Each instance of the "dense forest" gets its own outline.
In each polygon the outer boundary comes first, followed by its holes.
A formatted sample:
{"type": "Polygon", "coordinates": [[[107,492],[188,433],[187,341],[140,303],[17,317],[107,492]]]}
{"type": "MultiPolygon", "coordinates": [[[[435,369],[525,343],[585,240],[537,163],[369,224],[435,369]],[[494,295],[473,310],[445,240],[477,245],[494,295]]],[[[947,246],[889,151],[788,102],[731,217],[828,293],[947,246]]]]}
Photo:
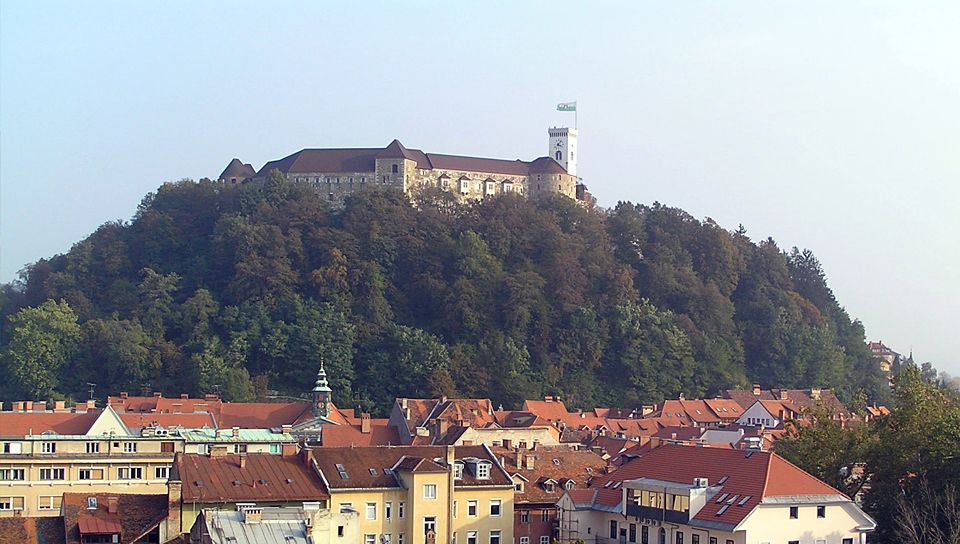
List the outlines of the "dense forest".
{"type": "Polygon", "coordinates": [[[743,228],[730,232],[708,219],[703,222],[676,208],[621,203],[611,210],[586,206],[562,196],[532,201],[511,194],[460,205],[441,192],[424,192],[413,203],[402,193],[372,189],[352,196],[341,210],[331,210],[312,189],[273,176],[262,186],[225,186],[208,180],[167,183],[144,198],[131,222],[108,222],[68,252],[30,265],[17,281],[2,287],[2,400],[86,398],[89,383],[95,383],[99,395],[160,390],[166,395],[216,393],[235,401],[302,395],[311,389],[322,356],[339,404],[385,414],[394,397],[458,396],[491,398],[495,404],[514,409],[526,398],[560,394],[571,407],[634,407],[668,398],[710,396],[755,382],[766,388],[834,387],[842,398],[886,401],[890,391],[866,344],[863,327],[840,307],[811,251],[783,250],[771,239],[752,241],[743,228]]]}

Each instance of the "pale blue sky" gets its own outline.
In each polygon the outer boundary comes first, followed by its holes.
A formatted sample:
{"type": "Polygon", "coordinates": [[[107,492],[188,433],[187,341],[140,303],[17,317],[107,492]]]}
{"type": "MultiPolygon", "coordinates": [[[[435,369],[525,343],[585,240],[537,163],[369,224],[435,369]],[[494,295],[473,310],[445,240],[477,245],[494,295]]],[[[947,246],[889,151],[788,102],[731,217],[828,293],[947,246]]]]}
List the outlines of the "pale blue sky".
{"type": "Polygon", "coordinates": [[[397,137],[407,146],[433,152],[530,159],[547,153],[547,127],[573,123],[573,115],[554,111],[557,102],[579,101],[579,173],[604,207],[621,200],[677,206],[702,219],[709,216],[730,230],[742,223],[755,240],[773,236],[782,248],[809,248],[817,255],[841,304],[865,323],[869,337],[960,375],[960,356],[953,344],[960,325],[960,3],[882,2],[487,2],[319,3],[265,2],[0,2],[0,281],[11,281],[25,264],[65,251],[106,221],[131,218],[140,199],[164,181],[217,175],[234,156],[259,166],[305,147],[384,146],[397,137]]]}

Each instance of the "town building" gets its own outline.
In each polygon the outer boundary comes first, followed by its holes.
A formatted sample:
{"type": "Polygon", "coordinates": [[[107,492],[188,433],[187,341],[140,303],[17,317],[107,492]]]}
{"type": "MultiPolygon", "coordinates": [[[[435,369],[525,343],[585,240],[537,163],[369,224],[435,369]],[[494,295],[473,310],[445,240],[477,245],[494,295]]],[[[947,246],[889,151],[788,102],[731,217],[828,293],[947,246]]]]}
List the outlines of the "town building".
{"type": "Polygon", "coordinates": [[[348,448],[314,448],[314,457],[330,497],[330,509],[335,512],[359,512],[359,541],[363,544],[425,544],[448,543],[471,544],[510,544],[514,542],[513,521],[515,487],[512,480],[488,447],[480,446],[381,446],[348,448]]]}
{"type": "Polygon", "coordinates": [[[559,502],[560,540],[566,542],[581,539],[592,544],[752,544],[760,542],[782,542],[790,544],[864,544],[868,533],[875,529],[876,523],[847,497],[773,453],[764,451],[667,444],[652,450],[608,475],[596,478],[588,488],[567,491],[559,502]]]}
{"type": "Polygon", "coordinates": [[[514,511],[514,535],[516,544],[551,544],[559,535],[558,528],[557,503],[566,490],[585,489],[598,476],[605,474],[612,468],[603,458],[591,451],[580,451],[564,447],[539,447],[534,450],[525,450],[507,445],[490,449],[499,458],[504,469],[511,475],[515,488],[514,511]]]}
{"type": "Polygon", "coordinates": [[[295,544],[351,544],[359,542],[358,524],[359,514],[355,512],[332,512],[315,504],[306,504],[301,507],[264,507],[256,505],[243,505],[234,510],[204,509],[190,533],[190,542],[200,544],[259,544],[272,543],[295,544]]]}
{"type": "Polygon", "coordinates": [[[569,127],[555,127],[548,130],[548,155],[529,161],[496,159],[429,153],[407,148],[396,139],[384,148],[304,149],[281,159],[269,161],[256,174],[251,174],[252,167],[234,158],[217,179],[224,183],[234,184],[248,182],[263,183],[272,171],[277,171],[291,182],[311,185],[333,206],[341,206],[348,195],[368,187],[393,188],[409,194],[428,188],[435,188],[455,196],[459,200],[474,200],[489,196],[511,193],[533,198],[549,194],[561,194],[585,202],[592,198],[577,176],[577,130],[569,127]]]}

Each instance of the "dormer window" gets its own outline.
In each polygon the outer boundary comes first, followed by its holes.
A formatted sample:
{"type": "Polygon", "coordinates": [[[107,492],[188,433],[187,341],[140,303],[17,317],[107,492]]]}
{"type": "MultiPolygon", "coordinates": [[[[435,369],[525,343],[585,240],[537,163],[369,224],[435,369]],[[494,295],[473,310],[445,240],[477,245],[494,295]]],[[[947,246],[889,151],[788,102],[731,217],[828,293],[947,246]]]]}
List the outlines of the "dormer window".
{"type": "Polygon", "coordinates": [[[463,474],[464,465],[460,462],[454,462],[454,480],[462,480],[463,474]]]}
{"type": "Polygon", "coordinates": [[[574,488],[575,482],[572,480],[567,480],[564,484],[564,488],[567,490],[571,490],[574,488]]]}
{"type": "Polygon", "coordinates": [[[476,475],[477,479],[490,479],[490,470],[491,464],[488,462],[481,462],[477,464],[476,475]]]}
{"type": "Polygon", "coordinates": [[[555,491],[555,487],[554,482],[550,481],[544,483],[545,490],[549,493],[553,493],[555,491]]]}

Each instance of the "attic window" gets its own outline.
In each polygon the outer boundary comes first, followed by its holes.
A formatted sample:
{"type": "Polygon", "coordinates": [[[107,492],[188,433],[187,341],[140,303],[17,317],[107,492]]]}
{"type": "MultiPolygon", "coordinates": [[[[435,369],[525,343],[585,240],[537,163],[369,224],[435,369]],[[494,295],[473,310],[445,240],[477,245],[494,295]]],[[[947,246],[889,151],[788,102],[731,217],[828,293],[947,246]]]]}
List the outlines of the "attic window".
{"type": "Polygon", "coordinates": [[[604,484],[604,488],[608,488],[614,483],[611,479],[604,484]]]}
{"type": "Polygon", "coordinates": [[[343,465],[338,463],[335,466],[336,470],[338,471],[339,475],[342,480],[346,480],[350,479],[343,465]]]}
{"type": "Polygon", "coordinates": [[[737,505],[742,507],[748,501],[749,501],[752,496],[751,495],[747,495],[743,497],[737,505]]]}
{"type": "Polygon", "coordinates": [[[568,490],[572,490],[574,488],[575,482],[572,480],[567,480],[564,484],[564,488],[568,490]]]}
{"type": "MultiPolygon", "coordinates": [[[[622,483],[622,482],[617,481],[613,486],[613,489],[618,489],[622,483]]],[[[572,489],[572,484],[571,487],[572,489]]]]}
{"type": "Polygon", "coordinates": [[[383,474],[386,475],[391,475],[393,474],[393,470],[390,468],[384,468],[383,470],[383,474]]]}
{"type": "Polygon", "coordinates": [[[204,484],[202,480],[197,480],[196,482],[195,480],[195,485],[198,487],[202,487],[204,484]]]}
{"type": "Polygon", "coordinates": [[[87,508],[93,510],[97,509],[98,508],[97,503],[97,498],[95,497],[88,497],[87,500],[88,505],[87,508]]]}
{"type": "Polygon", "coordinates": [[[587,473],[592,473],[593,471],[592,467],[586,467],[586,469],[585,469],[587,473]]]}
{"type": "Polygon", "coordinates": [[[729,476],[724,476],[718,481],[718,485],[721,485],[725,483],[729,478],[729,476]]]}
{"type": "Polygon", "coordinates": [[[730,505],[734,503],[739,497],[739,494],[736,494],[727,501],[727,504],[730,505]]]}
{"type": "Polygon", "coordinates": [[[717,499],[716,503],[719,504],[723,502],[730,494],[728,493],[724,493],[717,499]]]}
{"type": "Polygon", "coordinates": [[[378,474],[377,470],[374,468],[370,468],[369,471],[370,475],[377,476],[378,474]]]}
{"type": "Polygon", "coordinates": [[[737,408],[735,407],[733,407],[731,408],[733,412],[737,412],[737,408]]]}
{"type": "Polygon", "coordinates": [[[724,506],[719,509],[716,515],[717,516],[719,517],[720,516],[728,509],[730,505],[729,504],[725,504],[724,506]]]}
{"type": "Polygon", "coordinates": [[[262,485],[264,485],[269,484],[269,480],[263,479],[262,479],[258,482],[262,485]]]}
{"type": "Polygon", "coordinates": [[[291,484],[294,483],[295,480],[290,478],[287,478],[286,481],[287,484],[291,484]]]}
{"type": "Polygon", "coordinates": [[[236,486],[240,486],[241,484],[242,483],[238,480],[234,480],[236,481],[233,481],[233,485],[236,486]]]}
{"type": "Polygon", "coordinates": [[[553,464],[559,466],[560,464],[560,460],[555,458],[556,459],[552,459],[553,464]]]}

